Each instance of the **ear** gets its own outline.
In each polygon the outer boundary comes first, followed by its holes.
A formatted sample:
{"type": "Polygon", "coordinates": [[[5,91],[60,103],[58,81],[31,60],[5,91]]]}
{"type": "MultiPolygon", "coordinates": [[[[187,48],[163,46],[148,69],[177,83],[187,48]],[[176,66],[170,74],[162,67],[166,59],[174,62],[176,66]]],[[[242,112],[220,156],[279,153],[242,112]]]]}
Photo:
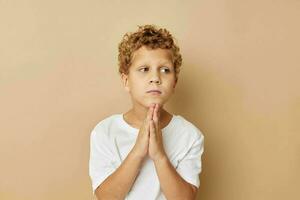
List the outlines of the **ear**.
{"type": "Polygon", "coordinates": [[[123,73],[122,72],[121,76],[123,84],[124,87],[127,92],[131,91],[130,90],[130,89],[128,85],[128,75],[123,73]]]}
{"type": "Polygon", "coordinates": [[[176,86],[178,81],[178,78],[176,76],[175,81],[173,87],[174,90],[176,86]]]}

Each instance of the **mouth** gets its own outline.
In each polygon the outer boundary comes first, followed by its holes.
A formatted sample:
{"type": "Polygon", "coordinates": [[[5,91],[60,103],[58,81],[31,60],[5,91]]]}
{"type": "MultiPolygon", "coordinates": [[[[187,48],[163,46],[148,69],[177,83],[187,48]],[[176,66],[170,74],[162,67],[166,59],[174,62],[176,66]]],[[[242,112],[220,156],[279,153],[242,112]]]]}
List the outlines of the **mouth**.
{"type": "Polygon", "coordinates": [[[150,90],[148,91],[147,92],[147,93],[156,94],[161,94],[161,91],[157,90],[150,90]]]}

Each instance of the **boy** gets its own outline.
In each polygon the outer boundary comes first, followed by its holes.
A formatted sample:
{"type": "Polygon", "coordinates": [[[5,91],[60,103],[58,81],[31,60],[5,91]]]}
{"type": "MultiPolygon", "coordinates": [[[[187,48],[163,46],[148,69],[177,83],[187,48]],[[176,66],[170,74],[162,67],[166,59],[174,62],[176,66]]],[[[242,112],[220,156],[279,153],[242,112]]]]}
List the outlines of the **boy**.
{"type": "Polygon", "coordinates": [[[204,148],[204,136],[198,128],[181,116],[171,114],[162,108],[174,92],[182,59],[177,46],[174,42],[172,35],[165,29],[159,29],[152,25],[139,26],[138,32],[125,34],[122,41],[119,45],[119,70],[125,90],[129,92],[133,106],[128,112],[109,116],[98,123],[92,131],[90,141],[90,151],[89,172],[92,182],[93,191],[97,198],[108,200],[114,199],[141,200],[157,200],[166,199],[170,200],[195,199],[200,184],[199,175],[201,171],[201,158],[204,148]]]}

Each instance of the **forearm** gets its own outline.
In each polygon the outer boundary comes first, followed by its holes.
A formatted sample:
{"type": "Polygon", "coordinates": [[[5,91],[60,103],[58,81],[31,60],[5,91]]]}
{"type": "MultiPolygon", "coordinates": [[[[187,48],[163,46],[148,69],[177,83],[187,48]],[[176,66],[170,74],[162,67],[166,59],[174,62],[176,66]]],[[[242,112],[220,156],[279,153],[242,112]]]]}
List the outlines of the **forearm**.
{"type": "Polygon", "coordinates": [[[107,199],[112,200],[121,200],[125,199],[126,196],[130,190],[140,170],[143,160],[144,159],[137,157],[133,151],[131,151],[126,158],[118,168],[115,172],[114,172],[97,188],[95,192],[96,196],[99,200],[107,199]]]}
{"type": "Polygon", "coordinates": [[[161,159],[154,162],[156,170],[160,183],[163,192],[165,196],[168,200],[194,200],[195,198],[195,193],[191,185],[182,178],[177,172],[167,157],[166,156],[161,159]]]}

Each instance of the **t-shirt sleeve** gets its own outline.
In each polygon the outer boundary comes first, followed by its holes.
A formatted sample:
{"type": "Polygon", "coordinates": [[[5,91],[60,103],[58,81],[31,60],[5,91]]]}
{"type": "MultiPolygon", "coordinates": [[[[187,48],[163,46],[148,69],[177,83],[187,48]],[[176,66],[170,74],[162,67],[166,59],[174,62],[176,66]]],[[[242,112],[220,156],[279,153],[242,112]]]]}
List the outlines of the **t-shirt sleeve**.
{"type": "Polygon", "coordinates": [[[191,184],[195,185],[198,189],[200,185],[200,181],[199,174],[200,174],[202,169],[201,158],[202,155],[204,150],[204,136],[200,133],[194,141],[191,147],[181,161],[179,161],[176,171],[181,175],[183,179],[191,184]]]}
{"type": "Polygon", "coordinates": [[[108,176],[114,172],[116,168],[114,165],[111,149],[110,151],[109,147],[109,143],[108,143],[106,138],[105,137],[101,132],[96,132],[94,129],[91,133],[90,140],[90,152],[89,169],[89,173],[92,183],[93,194],[94,194],[96,189],[108,176]]]}

